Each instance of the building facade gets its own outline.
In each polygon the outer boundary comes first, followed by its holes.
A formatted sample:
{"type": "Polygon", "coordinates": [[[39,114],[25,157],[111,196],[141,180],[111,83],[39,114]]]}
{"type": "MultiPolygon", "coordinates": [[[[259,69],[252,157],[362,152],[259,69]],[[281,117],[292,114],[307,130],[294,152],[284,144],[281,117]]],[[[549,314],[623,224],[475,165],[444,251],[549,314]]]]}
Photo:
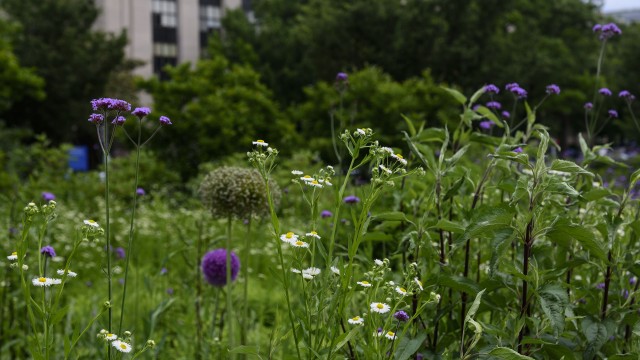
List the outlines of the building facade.
{"type": "Polygon", "coordinates": [[[127,58],[144,61],[143,65],[135,69],[134,74],[146,77],[156,75],[164,79],[163,67],[168,64],[173,65],[186,62],[195,63],[204,53],[209,35],[221,31],[221,20],[225,12],[231,9],[242,8],[246,13],[250,11],[250,0],[94,0],[101,13],[95,25],[97,29],[107,32],[118,33],[125,30],[130,41],[125,50],[127,58]]]}

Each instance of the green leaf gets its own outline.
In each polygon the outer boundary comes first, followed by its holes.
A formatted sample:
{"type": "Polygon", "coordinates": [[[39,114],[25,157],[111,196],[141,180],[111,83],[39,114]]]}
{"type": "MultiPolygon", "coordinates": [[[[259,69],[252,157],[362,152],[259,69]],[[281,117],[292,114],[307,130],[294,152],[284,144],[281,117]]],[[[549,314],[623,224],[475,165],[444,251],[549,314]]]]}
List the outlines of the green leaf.
{"type": "Polygon", "coordinates": [[[359,329],[360,328],[356,327],[347,333],[344,333],[340,335],[337,339],[337,343],[335,348],[334,351],[337,351],[348,342],[358,333],[359,329]]]}
{"type": "Polygon", "coordinates": [[[469,106],[471,107],[485,92],[485,87],[483,86],[475,92],[472,96],[469,101],[469,106]]]}
{"type": "Polygon", "coordinates": [[[568,303],[568,296],[566,290],[558,284],[549,284],[542,287],[538,292],[540,303],[544,313],[551,322],[554,329],[554,334],[556,338],[563,332],[565,323],[565,309],[568,303]]]}
{"type": "Polygon", "coordinates": [[[403,114],[401,114],[402,117],[405,121],[407,125],[411,137],[415,137],[416,135],[416,130],[414,125],[413,124],[412,120],[403,114]]]}
{"type": "Polygon", "coordinates": [[[454,166],[461,157],[465,154],[469,147],[469,145],[465,145],[465,146],[458,150],[454,155],[447,159],[446,160],[447,165],[450,167],[454,166]]]}
{"type": "Polygon", "coordinates": [[[497,137],[491,136],[484,134],[474,132],[470,136],[470,141],[473,142],[488,145],[494,148],[500,145],[501,141],[501,139],[497,137]]]}
{"type": "Polygon", "coordinates": [[[467,101],[467,99],[463,94],[456,90],[450,88],[444,87],[442,87],[443,89],[453,96],[456,101],[462,105],[466,105],[465,104],[467,101]]]}
{"type": "Polygon", "coordinates": [[[417,352],[427,338],[427,332],[422,332],[415,338],[410,338],[407,336],[401,338],[395,353],[394,358],[397,360],[406,360],[410,358],[414,354],[417,352]]]}
{"type": "Polygon", "coordinates": [[[373,232],[368,232],[362,236],[362,241],[388,241],[393,240],[393,237],[389,234],[383,232],[377,231],[371,231],[373,232]]]}
{"type": "Polygon", "coordinates": [[[527,122],[529,127],[533,125],[534,124],[536,119],[536,115],[535,112],[533,112],[528,103],[528,102],[525,101],[524,103],[526,111],[527,117],[527,122]]]}
{"type": "Polygon", "coordinates": [[[455,240],[458,246],[468,239],[478,237],[489,234],[495,230],[502,229],[510,227],[514,216],[514,209],[505,204],[503,204],[494,206],[484,205],[476,209],[473,214],[471,222],[467,227],[464,235],[455,240]]]}
{"type": "Polygon", "coordinates": [[[463,176],[461,176],[447,191],[442,201],[444,202],[448,200],[454,196],[458,193],[458,191],[462,185],[467,179],[467,175],[463,176]]]}
{"type": "Polygon", "coordinates": [[[379,214],[377,214],[373,216],[373,220],[386,221],[406,221],[408,220],[403,212],[397,211],[393,212],[387,212],[379,214]]]}
{"type": "Polygon", "coordinates": [[[491,242],[491,248],[492,252],[489,271],[492,277],[494,273],[501,257],[508,254],[507,250],[509,246],[514,239],[515,235],[515,232],[513,228],[509,228],[505,229],[501,229],[496,231],[491,242]]]}
{"type": "Polygon", "coordinates": [[[639,169],[635,171],[634,172],[630,178],[630,186],[634,186],[640,179],[640,169],[639,169]]]}
{"type": "Polygon", "coordinates": [[[477,283],[467,278],[461,276],[451,275],[440,275],[435,279],[435,283],[438,285],[447,287],[460,292],[465,292],[470,294],[474,294],[479,293],[480,289],[477,283]]]}
{"type": "Polygon", "coordinates": [[[612,191],[607,188],[592,188],[592,189],[582,195],[582,198],[586,200],[588,202],[595,201],[608,196],[612,195],[612,191]]]}
{"type": "Polygon", "coordinates": [[[486,289],[484,289],[477,293],[476,298],[475,298],[473,303],[467,312],[466,316],[465,317],[465,324],[475,315],[480,305],[482,296],[486,289]]]}
{"type": "Polygon", "coordinates": [[[573,174],[582,174],[586,175],[590,177],[594,177],[593,173],[586,170],[573,162],[564,160],[557,159],[552,162],[550,169],[552,170],[565,172],[573,174]]]}
{"type": "Polygon", "coordinates": [[[229,353],[234,354],[248,354],[255,355],[259,357],[260,357],[259,350],[259,346],[254,346],[242,345],[229,350],[229,353]]]}
{"type": "Polygon", "coordinates": [[[583,359],[588,360],[592,360],[600,349],[607,341],[607,331],[605,325],[601,323],[597,320],[590,317],[586,317],[582,319],[581,325],[581,329],[587,340],[587,346],[583,353],[583,359]]]}
{"type": "Polygon", "coordinates": [[[460,233],[464,233],[465,229],[465,227],[458,223],[444,219],[440,219],[436,224],[429,228],[430,229],[441,229],[445,231],[458,234],[460,233]]]}
{"type": "Polygon", "coordinates": [[[446,136],[444,128],[426,128],[422,132],[418,133],[416,139],[422,142],[443,142],[446,136]]]}
{"type": "Polygon", "coordinates": [[[407,143],[411,152],[417,157],[425,168],[428,169],[430,168],[429,164],[420,151],[418,150],[413,142],[409,136],[406,132],[403,132],[405,137],[405,140],[407,143]]]}
{"type": "Polygon", "coordinates": [[[62,320],[62,319],[66,314],[69,308],[69,305],[67,305],[62,308],[57,310],[53,315],[51,319],[51,325],[55,325],[62,320]]]}
{"type": "Polygon", "coordinates": [[[577,241],[592,255],[604,261],[607,261],[606,249],[603,243],[598,239],[593,231],[583,225],[574,224],[564,217],[559,217],[553,224],[551,228],[546,235],[552,240],[556,240],[558,244],[566,244],[566,238],[569,237],[577,241]]]}
{"type": "Polygon", "coordinates": [[[479,106],[475,111],[484,117],[485,117],[490,120],[497,126],[501,128],[504,127],[502,121],[498,119],[494,112],[487,108],[483,106],[479,106]]]}
{"type": "Polygon", "coordinates": [[[489,352],[489,354],[499,359],[506,360],[533,360],[535,359],[528,356],[522,355],[511,349],[503,347],[496,347],[489,352]]]}

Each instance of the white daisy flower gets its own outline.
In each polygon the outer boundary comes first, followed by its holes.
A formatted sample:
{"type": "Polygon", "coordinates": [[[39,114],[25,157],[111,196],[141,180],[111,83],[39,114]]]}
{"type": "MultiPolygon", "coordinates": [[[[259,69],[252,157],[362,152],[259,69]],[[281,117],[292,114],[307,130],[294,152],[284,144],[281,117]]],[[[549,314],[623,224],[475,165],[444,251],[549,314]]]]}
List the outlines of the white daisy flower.
{"type": "Polygon", "coordinates": [[[388,147],[382,147],[379,149],[383,152],[387,153],[389,155],[393,155],[395,154],[392,148],[388,147]]]}
{"type": "Polygon", "coordinates": [[[423,285],[421,281],[416,277],[415,279],[414,277],[414,282],[416,283],[420,290],[421,291],[425,290],[423,289],[423,285]]]}
{"type": "Polygon", "coordinates": [[[117,335],[110,333],[108,333],[105,335],[105,339],[109,341],[117,340],[117,335]]]}
{"type": "Polygon", "coordinates": [[[284,242],[288,243],[292,243],[298,240],[298,235],[297,235],[292,232],[287,232],[287,233],[280,236],[280,239],[284,242]]]}
{"type": "Polygon", "coordinates": [[[289,243],[291,246],[299,248],[308,248],[309,246],[309,244],[303,241],[299,240],[295,241],[293,241],[289,243]]]}
{"type": "Polygon", "coordinates": [[[357,284],[363,287],[367,288],[372,286],[372,284],[365,280],[357,282],[357,284]]]}
{"type": "Polygon", "coordinates": [[[309,280],[313,279],[313,276],[309,274],[304,273],[303,272],[302,277],[305,279],[309,280]]]}
{"type": "Polygon", "coordinates": [[[396,287],[395,290],[397,293],[403,296],[405,296],[407,293],[406,289],[405,289],[401,287],[396,287]]]}
{"type": "Polygon", "coordinates": [[[311,231],[311,232],[304,234],[308,237],[313,237],[317,239],[321,239],[321,238],[316,231],[311,231]]]}
{"type": "Polygon", "coordinates": [[[396,336],[394,332],[390,331],[389,331],[387,332],[386,332],[385,336],[387,339],[394,340],[396,339],[396,336]]]}
{"type": "Polygon", "coordinates": [[[291,269],[292,272],[297,274],[301,274],[301,270],[294,268],[291,269]]]}
{"type": "Polygon", "coordinates": [[[56,284],[57,284],[54,280],[54,279],[43,277],[41,277],[32,279],[33,286],[46,287],[50,286],[56,284]]]}
{"type": "Polygon", "coordinates": [[[334,274],[339,275],[340,275],[340,270],[336,267],[335,266],[331,266],[330,269],[334,274]]]}
{"type": "Polygon", "coordinates": [[[318,268],[314,267],[309,267],[309,268],[302,270],[303,275],[304,274],[307,274],[313,276],[319,275],[321,272],[322,271],[318,268]]]}
{"type": "Polygon", "coordinates": [[[407,165],[407,161],[404,159],[402,155],[398,154],[397,154],[390,155],[403,165],[407,165]]]}
{"type": "Polygon", "coordinates": [[[303,172],[298,170],[293,170],[290,172],[294,175],[298,176],[303,174],[303,172]]]}
{"type": "Polygon", "coordinates": [[[388,174],[392,174],[392,170],[388,168],[381,164],[380,163],[379,167],[381,170],[388,174]]]}
{"type": "Polygon", "coordinates": [[[383,266],[384,264],[385,263],[381,260],[377,259],[374,260],[375,265],[379,266],[383,266]]]}
{"type": "Polygon", "coordinates": [[[97,228],[99,227],[99,225],[96,221],[92,220],[84,220],[84,224],[90,226],[97,228]]]}
{"type": "Polygon", "coordinates": [[[326,186],[330,186],[334,185],[328,180],[324,179],[323,180],[319,180],[320,183],[325,185],[326,186]]]}
{"type": "Polygon", "coordinates": [[[373,302],[370,306],[371,311],[379,313],[386,313],[390,311],[390,306],[385,303],[373,302]]]}
{"type": "Polygon", "coordinates": [[[18,259],[17,252],[12,252],[10,256],[7,256],[7,259],[10,260],[16,260],[18,259]]]}
{"type": "Polygon", "coordinates": [[[321,188],[324,186],[318,182],[318,181],[314,179],[314,180],[305,182],[307,185],[319,188],[321,188]]]}
{"type": "Polygon", "coordinates": [[[51,278],[52,285],[57,285],[62,283],[62,280],[61,279],[51,278]]]}
{"type": "Polygon", "coordinates": [[[300,181],[301,180],[305,182],[309,182],[314,180],[314,178],[309,175],[304,175],[306,176],[300,177],[300,181]]]}
{"type": "MultiPolygon", "coordinates": [[[[69,270],[66,272],[68,277],[75,278],[77,275],[78,274],[72,271],[69,270]]],[[[61,270],[57,270],[57,274],[61,276],[63,276],[65,274],[65,270],[59,269],[61,270]]]]}
{"type": "Polygon", "coordinates": [[[348,319],[348,323],[354,325],[363,325],[364,321],[364,318],[358,317],[360,316],[355,316],[355,317],[348,319]]]}
{"type": "Polygon", "coordinates": [[[264,140],[257,140],[251,143],[254,145],[261,146],[263,147],[267,147],[268,146],[268,142],[267,144],[264,140]]]}
{"type": "Polygon", "coordinates": [[[124,353],[128,353],[131,352],[132,348],[131,345],[120,340],[116,340],[112,342],[111,345],[119,351],[124,353]]]}

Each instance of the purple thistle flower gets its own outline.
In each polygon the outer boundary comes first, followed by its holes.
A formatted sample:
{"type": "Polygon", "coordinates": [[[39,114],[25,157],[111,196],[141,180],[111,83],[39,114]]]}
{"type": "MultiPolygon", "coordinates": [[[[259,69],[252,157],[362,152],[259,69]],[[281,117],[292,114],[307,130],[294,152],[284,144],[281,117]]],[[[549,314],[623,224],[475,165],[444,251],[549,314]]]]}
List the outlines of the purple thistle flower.
{"type": "Polygon", "coordinates": [[[125,259],[126,257],[126,253],[124,249],[125,248],[119,247],[118,246],[115,250],[115,252],[118,258],[121,259],[125,259]]]}
{"type": "Polygon", "coordinates": [[[497,86],[493,84],[489,84],[484,86],[484,91],[488,93],[492,93],[497,94],[501,91],[499,89],[497,86]]]}
{"type": "Polygon", "coordinates": [[[159,121],[161,125],[166,126],[168,125],[172,125],[172,123],[168,117],[164,116],[160,116],[159,121]]]}
{"type": "Polygon", "coordinates": [[[487,108],[498,110],[501,109],[501,104],[499,102],[495,101],[490,101],[492,102],[488,102],[486,105],[487,108]]]}
{"type": "Polygon", "coordinates": [[[354,204],[360,202],[360,198],[354,195],[348,195],[350,196],[346,196],[343,200],[344,203],[349,204],[354,204]]]}
{"type": "Polygon", "coordinates": [[[140,187],[136,189],[136,195],[141,196],[147,195],[146,194],[145,190],[141,187],[140,187]]]}
{"type": "Polygon", "coordinates": [[[104,121],[104,117],[103,115],[94,113],[90,115],[88,121],[93,123],[97,125],[99,125],[104,121]]]}
{"type": "Polygon", "coordinates": [[[46,246],[45,246],[40,249],[40,253],[45,255],[51,257],[51,258],[56,256],[56,253],[53,247],[52,247],[48,245],[46,246]]]}
{"type": "Polygon", "coordinates": [[[635,100],[635,96],[628,91],[627,90],[623,90],[619,92],[618,96],[628,101],[632,101],[635,100]]]}
{"type": "Polygon", "coordinates": [[[486,130],[491,129],[492,125],[493,127],[495,123],[493,121],[489,120],[484,120],[486,121],[481,121],[479,124],[480,128],[484,129],[486,130]]]}
{"type": "Polygon", "coordinates": [[[507,119],[510,118],[511,115],[510,114],[508,111],[504,111],[501,113],[502,117],[507,119]]]}
{"type": "Polygon", "coordinates": [[[348,79],[348,74],[343,72],[339,72],[336,76],[336,81],[339,82],[346,82],[348,79]]]}
{"type": "MultiPolygon", "coordinates": [[[[227,281],[226,276],[226,262],[227,250],[222,248],[211,251],[204,255],[201,266],[205,279],[212,285],[220,287],[225,286],[227,281]]],[[[237,255],[233,252],[231,252],[231,278],[234,282],[238,275],[240,267],[240,261],[237,255]]]]}
{"type": "Polygon", "coordinates": [[[589,102],[588,102],[584,104],[584,109],[588,111],[592,110],[593,106],[593,103],[589,102]]]}
{"type": "Polygon", "coordinates": [[[612,92],[607,88],[602,88],[598,91],[600,95],[607,96],[611,96],[612,94],[612,92]]]}
{"type": "Polygon", "coordinates": [[[148,116],[151,112],[150,108],[146,107],[137,107],[139,108],[135,108],[132,112],[132,115],[139,117],[141,119],[146,116],[148,116]]]}
{"type": "Polygon", "coordinates": [[[115,118],[114,119],[112,122],[113,125],[120,126],[124,124],[126,120],[127,119],[123,116],[119,116],[115,118]]]}
{"type": "Polygon", "coordinates": [[[510,83],[506,85],[505,84],[505,89],[508,91],[512,91],[513,88],[518,88],[519,86],[519,84],[517,83],[510,83]]]}
{"type": "Polygon", "coordinates": [[[522,153],[523,151],[524,150],[520,147],[518,147],[514,149],[513,152],[518,153],[522,153]]]}
{"type": "Polygon", "coordinates": [[[560,94],[560,90],[561,91],[559,86],[555,84],[551,84],[546,87],[546,93],[549,94],[553,94],[557,95],[560,94]]]}
{"type": "Polygon", "coordinates": [[[48,202],[54,200],[56,198],[54,194],[50,192],[42,192],[41,194],[44,201],[48,202]]]}
{"type": "Polygon", "coordinates": [[[397,311],[393,316],[399,321],[404,322],[408,321],[410,317],[409,316],[405,311],[401,310],[399,311],[397,311]]]}
{"type": "Polygon", "coordinates": [[[320,215],[321,215],[321,218],[328,218],[333,216],[332,212],[328,210],[323,210],[320,215]]]}
{"type": "Polygon", "coordinates": [[[618,118],[618,112],[616,110],[612,109],[611,109],[607,111],[609,112],[608,113],[609,117],[614,118],[618,118]]]}

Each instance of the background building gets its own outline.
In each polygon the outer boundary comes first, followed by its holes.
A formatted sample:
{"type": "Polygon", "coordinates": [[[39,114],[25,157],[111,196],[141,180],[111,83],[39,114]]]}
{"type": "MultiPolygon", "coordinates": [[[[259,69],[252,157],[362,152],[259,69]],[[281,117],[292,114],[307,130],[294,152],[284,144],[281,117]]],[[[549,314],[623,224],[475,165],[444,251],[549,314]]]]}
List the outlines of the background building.
{"type": "Polygon", "coordinates": [[[225,11],[242,7],[248,13],[250,9],[250,0],[96,0],[96,4],[101,10],[101,14],[96,23],[96,28],[104,31],[118,33],[123,30],[127,31],[129,43],[126,49],[127,58],[144,61],[143,65],[137,68],[133,73],[145,77],[155,74],[163,78],[162,68],[168,64],[174,65],[185,62],[194,62],[202,56],[206,47],[208,37],[213,33],[219,32],[221,28],[221,20],[224,15],[225,11]]]}

